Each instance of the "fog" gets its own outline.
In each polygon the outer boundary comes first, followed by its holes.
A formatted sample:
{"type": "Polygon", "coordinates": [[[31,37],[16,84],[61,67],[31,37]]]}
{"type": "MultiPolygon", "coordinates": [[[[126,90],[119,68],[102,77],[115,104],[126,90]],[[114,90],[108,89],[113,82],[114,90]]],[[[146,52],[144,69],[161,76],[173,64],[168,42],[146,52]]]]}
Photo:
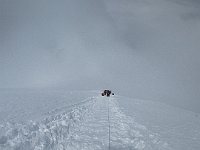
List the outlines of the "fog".
{"type": "Polygon", "coordinates": [[[111,30],[104,12],[102,11],[103,7],[101,2],[90,0],[84,1],[77,0],[75,1],[71,0],[55,2],[56,1],[29,1],[25,0],[15,1],[9,1],[5,0],[1,2],[1,79],[1,87],[36,87],[57,86],[60,84],[68,85],[71,81],[74,86],[77,80],[81,81],[87,78],[98,78],[98,77],[102,71],[100,66],[105,63],[106,59],[110,57],[110,50],[112,43],[111,30]],[[103,53],[108,53],[104,58],[103,53]]]}
{"type": "Polygon", "coordinates": [[[200,2],[196,0],[129,0],[61,0],[57,1],[49,0],[0,0],[0,88],[60,87],[64,87],[68,89],[83,90],[110,88],[118,94],[142,99],[159,101],[191,110],[199,112],[200,103],[199,84],[200,68],[199,52],[200,44],[200,2]]]}

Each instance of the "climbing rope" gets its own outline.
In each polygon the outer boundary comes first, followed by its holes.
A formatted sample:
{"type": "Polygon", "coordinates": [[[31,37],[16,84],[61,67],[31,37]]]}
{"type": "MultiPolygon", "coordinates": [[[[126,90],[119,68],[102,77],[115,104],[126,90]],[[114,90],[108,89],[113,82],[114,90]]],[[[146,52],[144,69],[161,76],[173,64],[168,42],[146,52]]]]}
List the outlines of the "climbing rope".
{"type": "Polygon", "coordinates": [[[110,115],[109,102],[109,98],[108,101],[108,132],[109,138],[108,136],[109,141],[108,150],[110,150],[110,138],[111,140],[110,135],[110,115]]]}

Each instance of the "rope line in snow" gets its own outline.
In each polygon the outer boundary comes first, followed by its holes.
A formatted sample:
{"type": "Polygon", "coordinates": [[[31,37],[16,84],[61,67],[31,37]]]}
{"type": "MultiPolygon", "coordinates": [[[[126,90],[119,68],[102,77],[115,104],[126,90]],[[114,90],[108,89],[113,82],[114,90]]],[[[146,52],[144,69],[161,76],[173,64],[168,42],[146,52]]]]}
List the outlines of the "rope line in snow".
{"type": "Polygon", "coordinates": [[[110,135],[110,115],[109,102],[109,98],[108,101],[108,130],[109,138],[108,136],[109,141],[108,150],[110,150],[110,138],[111,140],[110,135]]]}

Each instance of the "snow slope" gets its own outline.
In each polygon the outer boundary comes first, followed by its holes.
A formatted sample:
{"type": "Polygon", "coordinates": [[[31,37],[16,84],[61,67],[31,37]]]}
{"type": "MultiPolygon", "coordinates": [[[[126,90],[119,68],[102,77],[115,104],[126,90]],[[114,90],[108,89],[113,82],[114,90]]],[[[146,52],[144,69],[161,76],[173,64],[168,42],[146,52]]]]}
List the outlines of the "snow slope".
{"type": "Polygon", "coordinates": [[[68,107],[73,104],[78,103],[82,100],[94,95],[93,91],[87,92],[89,91],[67,91],[64,89],[47,89],[41,88],[43,89],[6,89],[0,90],[0,123],[7,122],[23,122],[29,120],[36,120],[40,118],[44,118],[44,116],[48,114],[48,112],[53,110],[55,109],[59,109],[62,107],[68,107]]]}
{"type": "MultiPolygon", "coordinates": [[[[199,139],[200,141],[200,119],[191,112],[172,107],[162,104],[145,101],[118,96],[114,96],[109,98],[105,97],[101,97],[99,93],[94,91],[92,92],[75,92],[76,98],[78,99],[72,102],[68,101],[71,96],[66,97],[65,105],[55,106],[51,111],[47,111],[43,116],[43,111],[39,112],[42,116],[36,119],[28,120],[21,122],[12,121],[12,122],[5,121],[0,124],[0,150],[6,150],[61,150],[65,149],[70,150],[93,150],[110,149],[117,150],[168,150],[179,150],[187,149],[196,150],[200,148],[199,139]],[[93,96],[89,96],[85,99],[84,96],[93,94],[93,96]]],[[[64,94],[64,90],[58,93],[64,94]]],[[[55,101],[59,101],[59,97],[55,101]]]]}

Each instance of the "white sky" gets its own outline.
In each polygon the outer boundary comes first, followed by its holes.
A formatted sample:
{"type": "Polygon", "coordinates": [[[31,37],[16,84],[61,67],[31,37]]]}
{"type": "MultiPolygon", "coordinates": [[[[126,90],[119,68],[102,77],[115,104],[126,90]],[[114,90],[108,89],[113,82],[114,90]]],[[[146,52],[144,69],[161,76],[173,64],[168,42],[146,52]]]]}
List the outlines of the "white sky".
{"type": "Polygon", "coordinates": [[[37,0],[33,1],[29,0],[0,0],[0,87],[41,87],[62,86],[73,89],[94,89],[111,88],[123,95],[153,100],[161,101],[175,105],[198,111],[200,104],[199,100],[200,82],[199,78],[200,74],[200,54],[199,50],[200,46],[200,2],[196,0],[108,0],[61,0],[57,1],[49,0],[37,0]]]}

